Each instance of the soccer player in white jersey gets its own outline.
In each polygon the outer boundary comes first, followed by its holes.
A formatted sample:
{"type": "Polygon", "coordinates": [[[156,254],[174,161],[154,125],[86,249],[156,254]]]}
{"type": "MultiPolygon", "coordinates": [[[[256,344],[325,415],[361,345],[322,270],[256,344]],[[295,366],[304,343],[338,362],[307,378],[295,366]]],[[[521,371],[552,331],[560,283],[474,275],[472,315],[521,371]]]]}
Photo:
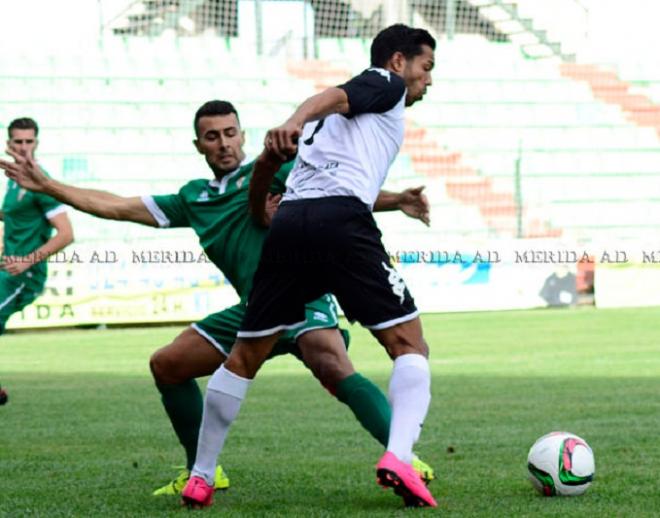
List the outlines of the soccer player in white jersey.
{"type": "Polygon", "coordinates": [[[435,39],[426,31],[398,24],[380,31],[371,46],[371,67],[339,87],[330,88],[306,100],[284,125],[267,132],[265,153],[255,169],[251,198],[265,197],[261,187],[268,184],[277,164],[297,152],[299,156],[287,181],[287,189],[265,243],[239,336],[225,364],[214,373],[208,385],[196,460],[191,477],[182,494],[185,503],[196,508],[210,504],[216,463],[230,426],[235,419],[250,384],[281,333],[305,323],[304,303],[330,291],[335,295],[349,320],[356,321],[370,330],[394,361],[389,388],[392,416],[387,450],[376,466],[379,484],[393,488],[408,506],[437,506],[436,501],[411,466],[413,444],[417,441],[430,403],[430,374],[427,348],[416,306],[403,280],[391,265],[371,211],[390,166],[401,146],[404,134],[404,108],[421,99],[430,83],[434,60],[435,39]]]}

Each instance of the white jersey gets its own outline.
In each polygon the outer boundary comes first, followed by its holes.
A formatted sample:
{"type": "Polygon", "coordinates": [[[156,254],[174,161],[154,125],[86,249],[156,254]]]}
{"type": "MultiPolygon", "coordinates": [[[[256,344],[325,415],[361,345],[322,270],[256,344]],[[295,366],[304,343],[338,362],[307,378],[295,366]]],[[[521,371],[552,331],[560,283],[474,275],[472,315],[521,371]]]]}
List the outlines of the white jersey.
{"type": "Polygon", "coordinates": [[[348,114],[334,114],[323,119],[305,124],[299,143],[297,160],[287,180],[287,190],[282,200],[338,196],[355,196],[372,208],[390,167],[402,144],[404,135],[405,85],[401,77],[384,69],[370,68],[340,87],[347,93],[350,110],[348,114]]]}

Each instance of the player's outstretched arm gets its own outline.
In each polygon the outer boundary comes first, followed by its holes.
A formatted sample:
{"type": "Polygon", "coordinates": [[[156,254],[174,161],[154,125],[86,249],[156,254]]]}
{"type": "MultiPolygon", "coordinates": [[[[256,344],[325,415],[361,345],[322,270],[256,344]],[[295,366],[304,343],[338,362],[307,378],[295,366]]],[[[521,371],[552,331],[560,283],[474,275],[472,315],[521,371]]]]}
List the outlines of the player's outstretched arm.
{"type": "Polygon", "coordinates": [[[140,197],[123,197],[107,192],[96,190],[79,188],[56,181],[46,175],[33,158],[21,156],[7,149],[8,154],[14,158],[14,162],[0,160],[0,169],[4,170],[7,177],[13,179],[22,187],[32,191],[44,193],[77,209],[100,218],[134,222],[151,226],[158,227],[158,223],[147,209],[140,197]]]}
{"type": "Polygon", "coordinates": [[[265,148],[272,152],[284,162],[297,153],[297,142],[302,133],[303,127],[305,123],[323,118],[329,115],[337,113],[348,113],[350,109],[347,93],[342,89],[337,87],[332,87],[305,100],[284,124],[267,132],[265,139],[265,148]]]}
{"type": "Polygon", "coordinates": [[[382,190],[380,191],[373,210],[376,212],[399,210],[410,217],[418,219],[428,226],[430,225],[430,206],[427,198],[423,191],[426,186],[406,189],[398,193],[382,190]]]}

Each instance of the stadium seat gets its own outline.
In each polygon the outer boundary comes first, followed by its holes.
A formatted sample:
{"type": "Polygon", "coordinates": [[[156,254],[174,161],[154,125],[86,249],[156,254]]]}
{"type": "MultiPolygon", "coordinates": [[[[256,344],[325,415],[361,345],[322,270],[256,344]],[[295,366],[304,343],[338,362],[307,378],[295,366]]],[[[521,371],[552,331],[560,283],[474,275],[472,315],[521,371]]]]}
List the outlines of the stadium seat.
{"type": "MultiPolygon", "coordinates": [[[[434,82],[423,103],[408,111],[410,126],[403,153],[393,166],[390,180],[394,186],[407,181],[425,183],[444,199],[442,206],[461,214],[451,232],[467,235],[481,225],[489,232],[483,210],[510,210],[498,200],[499,193],[512,197],[516,167],[519,157],[524,200],[536,205],[588,211],[590,200],[620,199],[645,200],[660,167],[657,129],[633,123],[625,110],[643,106],[643,97],[630,96],[624,107],[599,99],[586,81],[571,79],[556,63],[524,59],[515,45],[489,42],[477,35],[458,35],[438,49],[434,82]],[[461,183],[488,180],[491,190],[482,192],[487,199],[466,204],[447,192],[447,182],[461,183]],[[624,189],[628,175],[634,175],[637,187],[624,189]]],[[[44,128],[42,152],[55,174],[63,171],[66,157],[84,157],[91,175],[129,181],[131,156],[139,157],[160,173],[165,185],[183,172],[205,174],[190,146],[192,113],[204,101],[215,98],[232,100],[238,106],[247,135],[246,150],[252,155],[259,151],[266,128],[284,121],[299,102],[321,87],[340,83],[368,63],[368,41],[361,39],[319,38],[316,43],[320,61],[292,62],[287,67],[277,60],[257,56],[253,43],[240,39],[205,36],[185,38],[107,37],[99,48],[81,49],[71,54],[29,56],[7,53],[0,57],[0,63],[7,72],[0,80],[0,114],[6,119],[33,112],[44,128]]],[[[651,99],[660,99],[660,88],[649,70],[631,66],[618,68],[622,78],[632,80],[651,99]]],[[[624,221],[644,223],[645,210],[631,210],[624,221]]],[[[601,74],[613,88],[620,88],[610,75],[588,67],[588,75],[601,74]]],[[[639,115],[652,122],[654,114],[639,115]]]]}

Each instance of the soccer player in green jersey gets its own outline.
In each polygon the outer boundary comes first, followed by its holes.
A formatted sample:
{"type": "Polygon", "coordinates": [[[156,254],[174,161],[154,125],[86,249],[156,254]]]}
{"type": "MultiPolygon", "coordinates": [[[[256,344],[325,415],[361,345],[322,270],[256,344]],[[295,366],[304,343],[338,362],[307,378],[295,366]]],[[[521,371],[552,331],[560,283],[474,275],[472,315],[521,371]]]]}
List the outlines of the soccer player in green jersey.
{"type": "MultiPolygon", "coordinates": [[[[184,486],[195,458],[199,428],[201,423],[203,399],[195,378],[213,373],[228,356],[245,311],[245,303],[268,229],[254,222],[248,211],[248,191],[253,163],[247,162],[243,151],[244,137],[236,110],[229,102],[209,101],[196,112],[194,123],[196,137],[194,144],[198,152],[204,156],[215,178],[194,180],[184,185],[177,194],[126,198],[105,192],[74,187],[43,177],[34,161],[17,158],[17,165],[0,160],[0,167],[27,188],[49,194],[83,211],[103,218],[135,222],[160,228],[192,227],[208,257],[224,274],[236,290],[241,300],[238,304],[200,320],[185,330],[170,344],[154,353],[149,364],[165,408],[177,435],[186,452],[187,466],[174,481],[158,490],[155,494],[178,494],[184,486]]],[[[358,420],[381,444],[386,444],[389,432],[390,410],[386,397],[375,385],[355,371],[346,353],[348,332],[339,333],[336,310],[332,300],[325,296],[307,305],[306,324],[282,336],[273,354],[292,353],[299,357],[329,391],[350,407],[358,420]]],[[[379,208],[383,210],[400,209],[409,215],[427,221],[429,208],[420,188],[396,193],[384,193],[379,208]]],[[[270,210],[277,203],[290,167],[285,165],[276,175],[271,187],[270,210]]],[[[228,487],[228,479],[218,469],[215,479],[216,488],[228,487]]],[[[429,481],[433,476],[432,471],[420,461],[419,466],[429,481]]]]}
{"type": "MultiPolygon", "coordinates": [[[[73,231],[64,205],[46,194],[27,191],[10,178],[8,182],[0,216],[4,223],[2,262],[0,266],[0,334],[4,333],[6,324],[10,316],[32,303],[43,290],[47,275],[46,257],[61,250],[73,241],[73,231]],[[53,227],[57,234],[51,236],[53,227]]],[[[19,118],[9,123],[7,147],[18,157],[28,157],[33,160],[38,143],[38,124],[30,118],[19,118]]],[[[0,405],[7,401],[7,393],[0,388],[0,405]]]]}

